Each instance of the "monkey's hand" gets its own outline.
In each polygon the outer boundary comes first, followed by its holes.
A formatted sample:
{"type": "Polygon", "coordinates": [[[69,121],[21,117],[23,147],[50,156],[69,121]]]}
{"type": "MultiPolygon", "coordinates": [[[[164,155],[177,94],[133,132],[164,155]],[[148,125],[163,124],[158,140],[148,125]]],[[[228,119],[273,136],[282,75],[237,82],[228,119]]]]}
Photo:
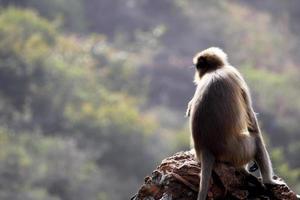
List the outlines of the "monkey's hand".
{"type": "Polygon", "coordinates": [[[192,99],[191,101],[189,101],[186,112],[185,117],[189,117],[190,115],[192,103],[192,99]]]}
{"type": "Polygon", "coordinates": [[[258,166],[257,163],[253,162],[251,166],[248,164],[248,171],[252,173],[253,172],[257,171],[258,170],[258,166]]]}
{"type": "Polygon", "coordinates": [[[190,115],[190,111],[191,109],[189,105],[186,111],[185,117],[189,117],[190,115]]]}

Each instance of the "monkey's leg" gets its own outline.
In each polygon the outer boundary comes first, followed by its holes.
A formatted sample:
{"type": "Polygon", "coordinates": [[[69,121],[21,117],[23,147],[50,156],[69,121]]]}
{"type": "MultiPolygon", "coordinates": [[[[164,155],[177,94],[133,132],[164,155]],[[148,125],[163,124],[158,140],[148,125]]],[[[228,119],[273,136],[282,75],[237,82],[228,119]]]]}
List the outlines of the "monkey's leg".
{"type": "Polygon", "coordinates": [[[255,160],[258,165],[260,169],[261,175],[264,183],[267,183],[272,181],[272,176],[273,172],[270,159],[267,151],[260,135],[257,137],[256,146],[257,144],[257,149],[255,157],[255,160]]]}
{"type": "Polygon", "coordinates": [[[284,184],[283,182],[276,180],[273,179],[273,171],[272,166],[269,155],[267,151],[261,136],[260,134],[257,138],[256,144],[257,146],[257,150],[255,156],[255,162],[258,164],[262,178],[264,184],[284,184]]]}
{"type": "Polygon", "coordinates": [[[259,167],[260,171],[263,181],[263,183],[272,184],[282,184],[281,182],[273,179],[273,171],[272,166],[269,155],[266,149],[261,133],[260,128],[258,124],[257,118],[255,113],[251,107],[249,107],[249,111],[251,124],[249,125],[248,130],[255,135],[256,139],[256,146],[255,161],[259,167]]]}
{"type": "Polygon", "coordinates": [[[215,158],[209,151],[205,150],[200,153],[202,153],[201,160],[201,169],[200,176],[201,174],[200,180],[198,197],[197,200],[204,200],[206,199],[209,187],[209,184],[212,172],[213,167],[215,160],[215,158]]]}

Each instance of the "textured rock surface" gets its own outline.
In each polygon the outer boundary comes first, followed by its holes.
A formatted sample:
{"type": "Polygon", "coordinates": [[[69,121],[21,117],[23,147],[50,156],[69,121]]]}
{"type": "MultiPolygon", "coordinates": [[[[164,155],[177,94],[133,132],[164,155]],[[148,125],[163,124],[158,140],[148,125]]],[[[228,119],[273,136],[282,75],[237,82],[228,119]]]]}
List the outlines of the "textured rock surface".
{"type": "MultiPolygon", "coordinates": [[[[137,194],[131,200],[196,200],[198,190],[200,166],[196,161],[194,155],[190,150],[186,152],[180,152],[170,157],[163,160],[162,162],[153,173],[151,177],[146,177],[145,182],[141,187],[137,194]]],[[[212,175],[208,197],[209,200],[216,199],[226,199],[235,200],[246,199],[281,200],[286,199],[293,200],[297,200],[296,194],[285,185],[269,186],[264,187],[258,178],[242,170],[238,170],[231,166],[224,163],[218,163],[215,167],[212,175]]]]}

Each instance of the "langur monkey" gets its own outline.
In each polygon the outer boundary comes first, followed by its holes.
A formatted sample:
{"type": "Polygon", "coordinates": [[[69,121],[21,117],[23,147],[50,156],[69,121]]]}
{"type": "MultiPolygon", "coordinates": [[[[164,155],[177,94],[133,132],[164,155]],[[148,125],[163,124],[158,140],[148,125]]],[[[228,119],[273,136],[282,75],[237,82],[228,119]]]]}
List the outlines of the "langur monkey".
{"type": "Polygon", "coordinates": [[[263,183],[270,184],[280,184],[279,181],[273,179],[273,172],[270,159],[263,140],[257,120],[256,115],[253,110],[249,89],[241,74],[232,66],[228,63],[226,54],[220,49],[216,47],[211,47],[197,54],[193,59],[193,63],[196,69],[195,78],[195,82],[197,86],[195,93],[188,105],[186,116],[190,116],[190,129],[192,134],[196,156],[201,165],[199,191],[197,200],[205,200],[208,192],[210,179],[214,163],[218,161],[229,163],[238,168],[242,168],[253,159],[256,162],[260,170],[263,183]]]}

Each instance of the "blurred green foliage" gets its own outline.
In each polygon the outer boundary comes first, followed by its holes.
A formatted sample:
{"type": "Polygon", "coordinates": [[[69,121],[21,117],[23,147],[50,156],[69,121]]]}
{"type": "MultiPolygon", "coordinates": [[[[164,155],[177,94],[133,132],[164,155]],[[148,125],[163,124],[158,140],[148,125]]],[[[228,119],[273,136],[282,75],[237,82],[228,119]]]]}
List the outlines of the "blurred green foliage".
{"type": "MultiPolygon", "coordinates": [[[[189,141],[187,121],[184,117],[185,106],[195,90],[192,82],[193,70],[183,68],[191,64],[191,58],[195,52],[209,46],[221,46],[229,55],[230,61],[241,70],[251,89],[255,106],[271,152],[276,173],[283,177],[295,191],[300,192],[299,134],[300,100],[299,62],[297,55],[297,37],[286,22],[285,16],[281,17],[266,9],[257,8],[258,1],[239,3],[232,1],[214,1],[178,0],[174,1],[130,0],[126,1],[94,0],[60,0],[50,1],[28,0],[0,0],[0,188],[0,199],[7,200],[42,200],[70,200],[89,199],[93,200],[128,199],[142,182],[144,176],[150,173],[162,158],[179,150],[188,149],[189,141]]],[[[285,9],[292,9],[287,3],[285,9]]]]}
{"type": "MultiPolygon", "coordinates": [[[[152,148],[147,142],[156,128],[153,119],[141,113],[136,106],[140,100],[135,98],[143,95],[143,90],[135,85],[140,83],[138,79],[133,83],[126,80],[136,78],[135,72],[132,68],[136,56],[124,53],[120,50],[114,48],[101,36],[93,36],[89,38],[81,38],[74,35],[68,37],[60,34],[54,24],[40,17],[33,11],[10,8],[0,14],[0,42],[1,110],[1,123],[3,127],[1,138],[2,145],[1,168],[0,174],[5,177],[1,191],[1,199],[94,199],[98,196],[103,196],[104,188],[114,184],[116,188],[107,188],[108,191],[113,189],[123,191],[115,194],[115,199],[120,198],[127,188],[122,186],[133,177],[140,177],[145,174],[145,168],[149,172],[154,165],[153,161],[155,156],[147,151],[147,147],[152,148]],[[106,168],[115,177],[121,176],[123,180],[116,180],[112,183],[103,182],[103,174],[106,168]],[[147,166],[133,171],[137,162],[147,166]],[[95,43],[98,49],[105,46],[105,51],[95,51],[95,43]],[[138,149],[139,156],[133,156],[138,149]],[[136,93],[136,97],[132,97],[131,93],[136,93]],[[121,158],[127,158],[126,164],[121,158]]],[[[142,80],[140,86],[144,85],[142,80]]]]}

